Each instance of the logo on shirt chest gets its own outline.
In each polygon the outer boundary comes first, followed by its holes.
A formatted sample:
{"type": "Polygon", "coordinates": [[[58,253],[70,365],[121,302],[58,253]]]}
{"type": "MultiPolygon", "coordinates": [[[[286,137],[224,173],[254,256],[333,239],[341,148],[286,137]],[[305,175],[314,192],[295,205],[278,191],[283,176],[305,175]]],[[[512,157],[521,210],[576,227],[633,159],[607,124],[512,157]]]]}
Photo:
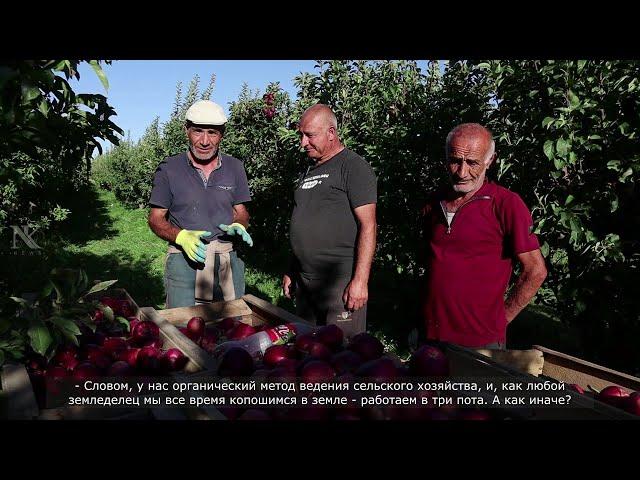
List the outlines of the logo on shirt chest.
{"type": "Polygon", "coordinates": [[[236,187],[233,186],[230,186],[218,185],[217,188],[224,190],[232,190],[236,187]]]}
{"type": "Polygon", "coordinates": [[[315,176],[305,179],[304,182],[300,188],[304,190],[312,189],[318,185],[322,184],[323,180],[329,178],[330,174],[324,174],[315,176]]]}

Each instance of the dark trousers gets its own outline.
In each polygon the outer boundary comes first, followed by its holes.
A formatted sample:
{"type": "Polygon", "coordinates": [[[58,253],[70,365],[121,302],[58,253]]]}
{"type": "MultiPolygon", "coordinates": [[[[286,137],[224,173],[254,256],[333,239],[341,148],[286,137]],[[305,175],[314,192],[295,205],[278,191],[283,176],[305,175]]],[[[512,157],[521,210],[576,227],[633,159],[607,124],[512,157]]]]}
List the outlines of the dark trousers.
{"type": "Polygon", "coordinates": [[[341,328],[346,340],[358,334],[366,331],[366,304],[360,309],[353,312],[347,312],[342,298],[346,287],[351,280],[351,276],[341,276],[329,278],[313,279],[308,278],[301,274],[296,274],[293,279],[295,283],[296,312],[298,316],[317,325],[334,324],[341,328]]]}

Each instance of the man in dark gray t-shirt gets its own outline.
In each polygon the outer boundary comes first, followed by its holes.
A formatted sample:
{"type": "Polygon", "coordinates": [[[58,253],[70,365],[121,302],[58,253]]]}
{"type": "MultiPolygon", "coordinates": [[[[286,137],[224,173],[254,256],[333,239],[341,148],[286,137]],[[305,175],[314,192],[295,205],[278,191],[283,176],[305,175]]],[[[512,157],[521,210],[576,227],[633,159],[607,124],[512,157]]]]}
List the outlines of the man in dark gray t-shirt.
{"type": "Polygon", "coordinates": [[[328,106],[319,104],[308,109],[301,117],[298,130],[301,137],[301,144],[312,163],[296,184],[294,208],[290,226],[290,239],[293,255],[289,270],[283,277],[283,292],[289,299],[295,292],[297,315],[319,325],[335,324],[341,328],[347,338],[366,330],[366,309],[369,275],[376,244],[376,216],[377,182],[373,170],[363,158],[343,146],[337,134],[337,119],[328,106]]]}

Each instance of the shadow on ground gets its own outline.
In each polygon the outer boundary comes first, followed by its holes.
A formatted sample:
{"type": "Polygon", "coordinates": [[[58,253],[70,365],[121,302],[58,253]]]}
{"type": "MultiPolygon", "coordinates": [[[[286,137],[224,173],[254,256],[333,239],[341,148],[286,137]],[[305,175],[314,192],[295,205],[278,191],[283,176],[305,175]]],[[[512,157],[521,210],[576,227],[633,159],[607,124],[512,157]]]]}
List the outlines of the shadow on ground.
{"type": "Polygon", "coordinates": [[[98,190],[93,188],[88,188],[74,192],[64,207],[71,210],[70,216],[58,227],[52,233],[53,241],[59,243],[63,241],[80,246],[90,241],[108,238],[116,233],[112,227],[112,221],[109,215],[109,207],[104,200],[100,198],[98,190]]]}
{"type": "Polygon", "coordinates": [[[154,259],[150,256],[135,260],[124,251],[113,251],[106,255],[98,255],[87,253],[72,253],[61,251],[54,255],[33,257],[34,256],[13,257],[1,262],[3,266],[0,270],[8,285],[8,290],[12,295],[35,291],[43,287],[49,277],[49,273],[54,267],[77,268],[85,269],[90,281],[99,280],[119,280],[113,287],[126,289],[139,306],[152,306],[156,308],[164,303],[164,289],[162,277],[153,276],[149,272],[149,266],[154,259]]]}

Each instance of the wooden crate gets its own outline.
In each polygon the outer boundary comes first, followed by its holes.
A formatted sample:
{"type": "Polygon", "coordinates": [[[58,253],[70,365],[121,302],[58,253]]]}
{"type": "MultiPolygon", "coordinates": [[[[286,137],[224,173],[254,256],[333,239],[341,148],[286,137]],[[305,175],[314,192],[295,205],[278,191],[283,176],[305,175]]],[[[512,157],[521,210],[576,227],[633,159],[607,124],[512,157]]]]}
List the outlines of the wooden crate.
{"type": "Polygon", "coordinates": [[[209,304],[161,310],[157,311],[150,307],[145,307],[140,310],[141,318],[153,321],[159,328],[161,333],[167,340],[182,350],[196,365],[199,371],[216,371],[218,364],[207,352],[179,331],[177,327],[185,327],[190,319],[195,316],[201,317],[208,325],[217,323],[226,318],[233,317],[243,323],[253,326],[259,326],[264,324],[273,325],[297,322],[310,324],[305,320],[296,316],[285,310],[269,303],[252,295],[246,295],[239,299],[227,302],[216,302],[209,304]]]}
{"type": "MultiPolygon", "coordinates": [[[[264,324],[273,325],[292,322],[309,323],[289,312],[252,295],[245,295],[241,300],[165,310],[142,309],[144,314],[157,323],[162,330],[186,351],[199,350],[198,355],[206,355],[214,362],[206,368],[211,372],[217,371],[217,363],[203,350],[181,333],[176,327],[185,325],[192,316],[200,316],[208,323],[216,323],[227,317],[233,316],[245,323],[255,326],[264,324]]],[[[521,356],[535,359],[534,368],[517,355],[511,355],[508,364],[501,363],[503,356],[498,355],[492,358],[472,349],[452,345],[448,345],[443,349],[450,362],[451,376],[461,378],[487,378],[507,382],[542,383],[548,380],[549,369],[540,371],[539,353],[530,351],[521,356]]],[[[623,411],[572,391],[565,393],[571,396],[571,404],[576,408],[554,408],[535,406],[524,408],[500,408],[512,418],[532,420],[589,419],[639,419],[623,411]]],[[[208,408],[196,413],[190,411],[189,418],[206,419],[226,419],[216,408],[208,408]]]]}
{"type": "Polygon", "coordinates": [[[590,386],[595,389],[600,390],[610,385],[616,385],[628,390],[636,391],[640,391],[640,378],[611,369],[556,351],[535,344],[533,348],[541,352],[544,358],[543,375],[556,380],[571,384],[577,384],[586,390],[590,386]]]}
{"type": "MultiPolygon", "coordinates": [[[[495,378],[496,381],[534,383],[543,384],[547,380],[559,381],[563,380],[545,376],[543,366],[543,374],[538,376],[527,373],[508,365],[500,363],[471,349],[452,345],[448,345],[445,350],[450,363],[450,375],[459,377],[495,378]]],[[[562,394],[571,395],[571,405],[576,408],[554,408],[534,406],[523,408],[505,408],[504,410],[516,417],[532,420],[640,420],[639,417],[571,390],[567,390],[562,394]]]]}
{"type": "Polygon", "coordinates": [[[19,420],[32,419],[38,415],[39,411],[34,392],[26,369],[24,365],[5,364],[0,371],[0,384],[2,388],[0,393],[2,409],[0,411],[0,418],[12,420],[19,420]]]}
{"type": "MultiPolygon", "coordinates": [[[[296,316],[285,310],[248,293],[240,299],[227,302],[218,302],[193,306],[161,310],[157,311],[153,308],[147,307],[141,309],[142,318],[150,320],[157,324],[162,334],[190,357],[201,369],[200,373],[188,378],[190,381],[197,379],[199,374],[205,380],[217,371],[218,363],[211,355],[179,331],[177,327],[184,327],[192,317],[197,316],[202,317],[206,324],[215,324],[225,318],[234,317],[241,322],[254,326],[259,326],[264,324],[273,325],[297,322],[310,324],[305,320],[296,316]]],[[[225,416],[217,409],[212,407],[202,407],[198,409],[182,409],[178,415],[186,415],[188,419],[207,420],[226,420],[225,416]]],[[[164,415],[171,415],[173,409],[166,409],[158,414],[160,419],[164,415]]],[[[191,395],[198,396],[200,392],[190,392],[191,395]]]]}

